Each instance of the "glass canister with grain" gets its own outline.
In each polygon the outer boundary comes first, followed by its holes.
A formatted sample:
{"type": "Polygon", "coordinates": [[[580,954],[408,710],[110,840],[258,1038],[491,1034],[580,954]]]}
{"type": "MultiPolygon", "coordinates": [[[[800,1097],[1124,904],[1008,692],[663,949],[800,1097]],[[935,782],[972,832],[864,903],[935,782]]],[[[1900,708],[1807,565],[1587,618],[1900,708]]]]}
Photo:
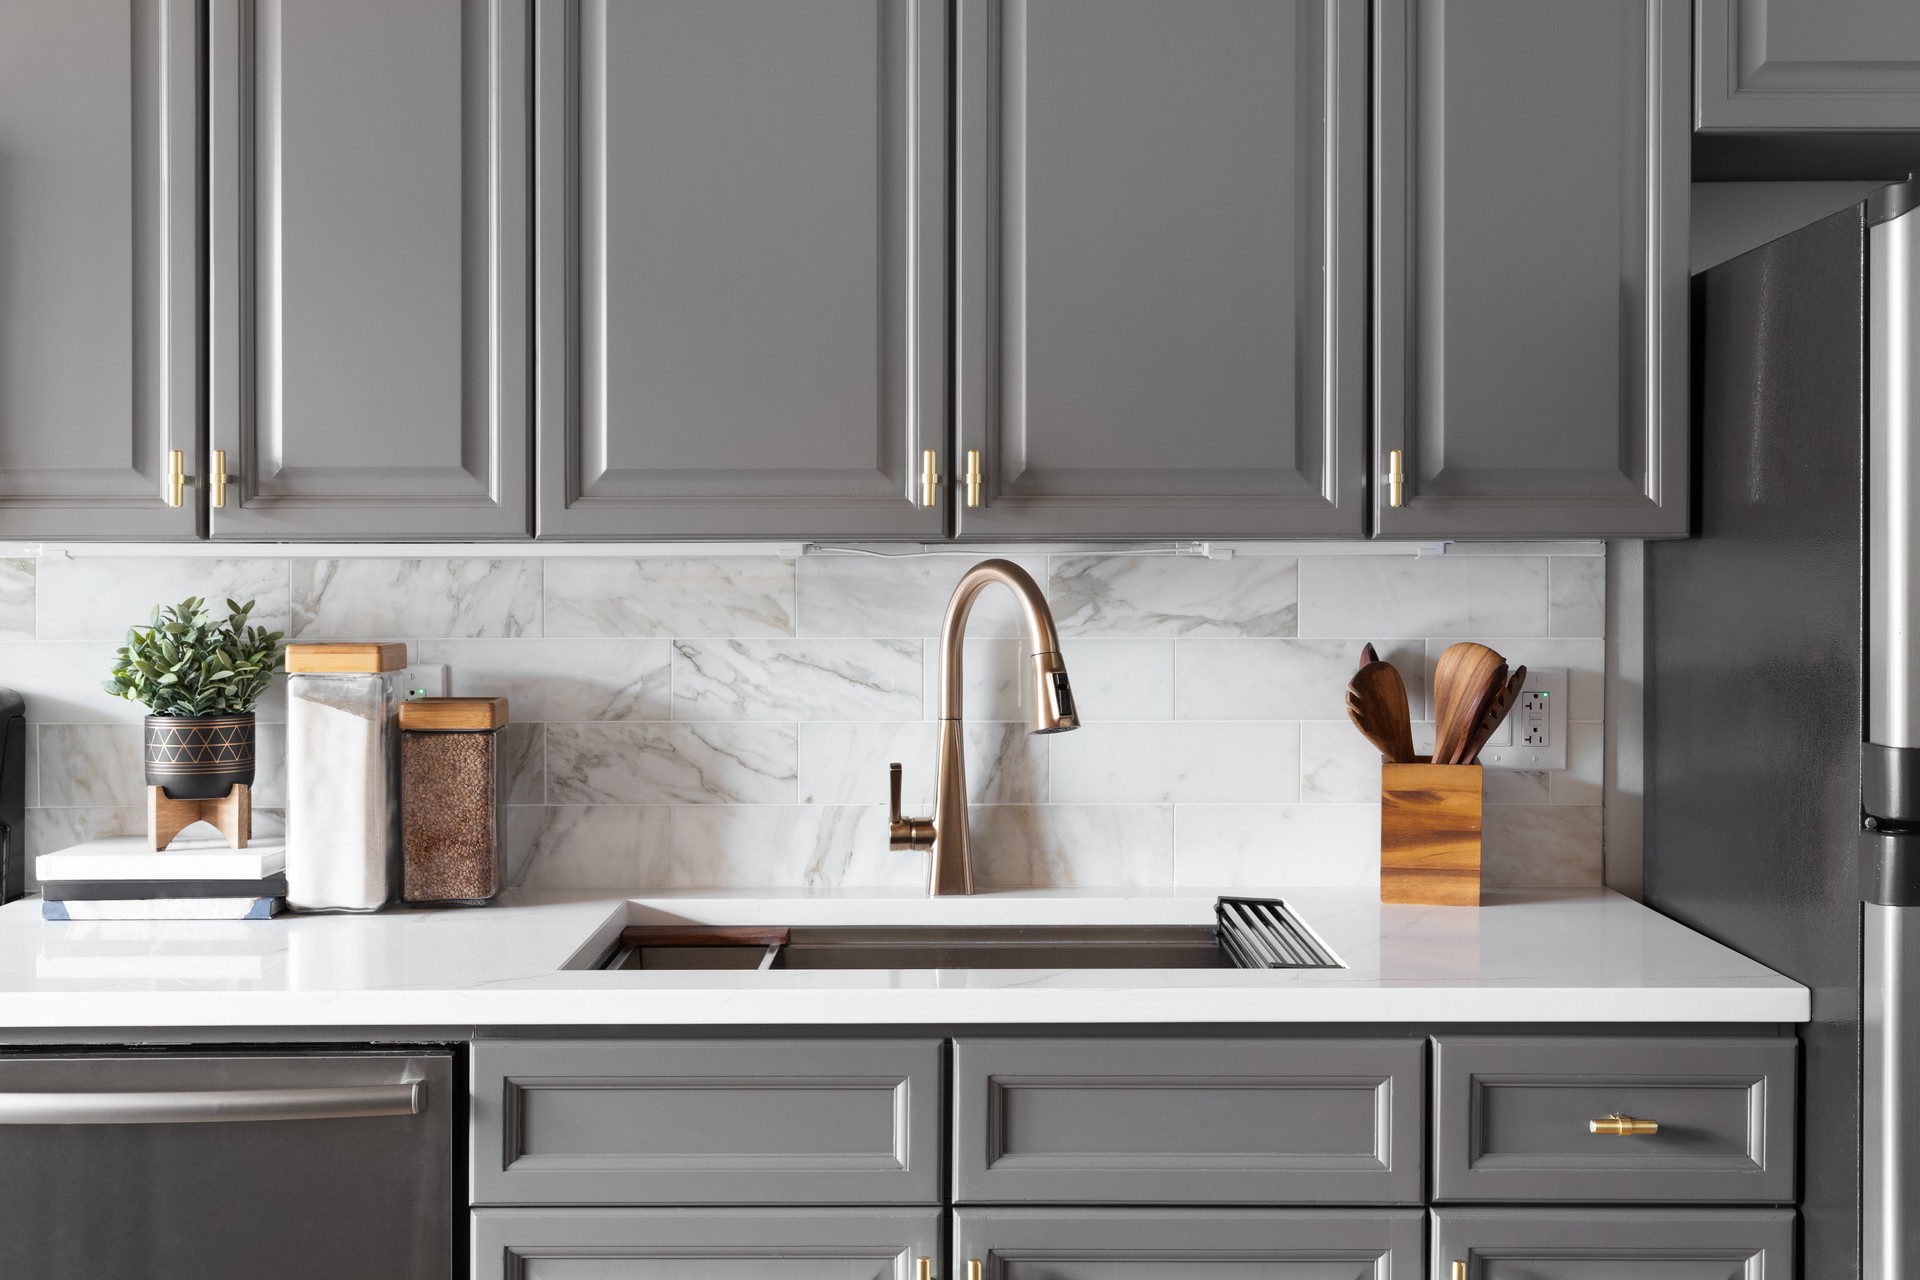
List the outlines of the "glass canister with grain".
{"type": "Polygon", "coordinates": [[[501,732],[508,723],[508,702],[504,697],[411,698],[400,706],[402,899],[418,905],[483,905],[497,895],[504,883],[506,777],[501,732]]]}

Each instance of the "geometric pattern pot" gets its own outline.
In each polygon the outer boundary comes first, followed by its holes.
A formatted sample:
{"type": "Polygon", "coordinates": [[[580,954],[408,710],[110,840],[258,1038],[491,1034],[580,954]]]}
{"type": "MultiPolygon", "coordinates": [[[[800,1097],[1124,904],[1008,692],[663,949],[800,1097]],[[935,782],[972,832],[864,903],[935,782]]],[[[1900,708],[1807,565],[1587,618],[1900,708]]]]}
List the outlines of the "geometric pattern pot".
{"type": "Polygon", "coordinates": [[[233,716],[186,717],[145,717],[145,776],[147,784],[162,786],[175,799],[209,799],[225,796],[234,784],[252,785],[255,775],[255,718],[253,714],[233,716]]]}

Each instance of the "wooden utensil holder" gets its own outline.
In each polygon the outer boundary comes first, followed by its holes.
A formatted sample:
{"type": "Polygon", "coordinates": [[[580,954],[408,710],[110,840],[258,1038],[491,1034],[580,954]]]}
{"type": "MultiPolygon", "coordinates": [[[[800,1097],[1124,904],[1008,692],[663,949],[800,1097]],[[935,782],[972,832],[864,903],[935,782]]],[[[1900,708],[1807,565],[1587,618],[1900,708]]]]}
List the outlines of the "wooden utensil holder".
{"type": "Polygon", "coordinates": [[[1437,765],[1429,763],[1383,763],[1382,768],[1380,900],[1386,904],[1470,906],[1480,905],[1482,832],[1482,767],[1478,765],[1437,765]]]}

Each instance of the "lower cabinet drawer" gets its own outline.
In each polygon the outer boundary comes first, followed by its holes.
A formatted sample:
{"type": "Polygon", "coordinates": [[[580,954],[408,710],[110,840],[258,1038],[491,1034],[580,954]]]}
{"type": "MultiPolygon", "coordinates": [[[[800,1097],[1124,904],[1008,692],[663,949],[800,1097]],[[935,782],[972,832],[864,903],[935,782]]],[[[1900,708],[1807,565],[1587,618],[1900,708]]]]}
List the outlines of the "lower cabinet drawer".
{"type": "Polygon", "coordinates": [[[473,1280],[789,1280],[913,1280],[917,1258],[939,1259],[941,1213],[936,1209],[900,1210],[541,1209],[479,1209],[472,1214],[473,1280]]]}
{"type": "Polygon", "coordinates": [[[1435,1043],[1434,1198],[1439,1201],[1794,1202],[1797,1046],[1792,1039],[1439,1037],[1435,1043]]]}
{"type": "Polygon", "coordinates": [[[959,1203],[1142,1204],[1421,1203],[1424,1043],[1414,1040],[1100,1040],[960,1040],[955,1047],[955,1200],[959,1203]]]}
{"type": "Polygon", "coordinates": [[[1790,1210],[1722,1209],[1564,1209],[1442,1209],[1434,1211],[1432,1276],[1445,1277],[1462,1262],[1469,1280],[1719,1280],[1795,1280],[1794,1215],[1790,1210]]]}
{"type": "Polygon", "coordinates": [[[955,1213],[954,1253],[947,1276],[966,1277],[970,1261],[982,1262],[985,1280],[1127,1280],[1132,1277],[1178,1277],[1182,1280],[1330,1280],[1334,1277],[1374,1280],[1418,1280],[1422,1272],[1424,1214],[1418,1210],[1359,1210],[961,1209],[955,1213]]]}
{"type": "Polygon", "coordinates": [[[633,1040],[629,1041],[481,1040],[472,1050],[472,1201],[479,1205],[936,1204],[941,1200],[941,1042],[934,1040],[633,1040]]]}

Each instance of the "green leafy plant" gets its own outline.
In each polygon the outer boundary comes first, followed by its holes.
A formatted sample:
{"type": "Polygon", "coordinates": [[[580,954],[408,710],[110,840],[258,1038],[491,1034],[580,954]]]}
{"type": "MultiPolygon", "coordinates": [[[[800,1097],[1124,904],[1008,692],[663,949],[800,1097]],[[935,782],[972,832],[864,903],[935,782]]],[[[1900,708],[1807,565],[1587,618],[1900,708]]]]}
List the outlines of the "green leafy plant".
{"type": "Polygon", "coordinates": [[[229,616],[216,620],[205,608],[205,600],[192,596],[177,605],[154,608],[149,626],[129,628],[125,644],[117,650],[112,675],[102,686],[109,694],[144,704],[152,715],[175,717],[240,715],[252,713],[262,692],[281,663],[283,633],[247,624],[255,601],[241,605],[228,599],[229,616]]]}

